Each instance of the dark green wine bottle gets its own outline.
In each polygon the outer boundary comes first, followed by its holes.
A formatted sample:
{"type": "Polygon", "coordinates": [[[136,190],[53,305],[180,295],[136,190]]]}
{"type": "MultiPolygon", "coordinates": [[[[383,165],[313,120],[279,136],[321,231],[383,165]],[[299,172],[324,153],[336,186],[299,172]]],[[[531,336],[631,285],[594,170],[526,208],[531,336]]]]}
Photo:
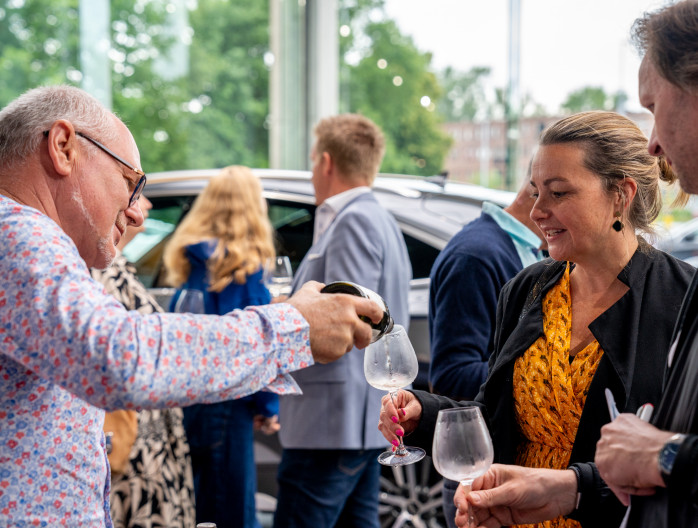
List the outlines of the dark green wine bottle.
{"type": "Polygon", "coordinates": [[[328,284],[321,289],[321,293],[341,293],[363,297],[372,300],[383,308],[383,316],[380,322],[374,324],[367,316],[358,316],[364,321],[371,325],[372,331],[372,343],[378,340],[384,335],[392,330],[394,323],[386,303],[381,296],[369,289],[354,283],[346,281],[336,281],[328,284]]]}

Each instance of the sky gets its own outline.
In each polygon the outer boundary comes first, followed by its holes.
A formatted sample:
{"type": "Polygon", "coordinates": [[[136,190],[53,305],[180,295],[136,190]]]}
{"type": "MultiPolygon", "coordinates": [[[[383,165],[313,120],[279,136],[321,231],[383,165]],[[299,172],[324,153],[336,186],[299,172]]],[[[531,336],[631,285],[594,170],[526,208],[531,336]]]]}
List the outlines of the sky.
{"type": "MultiPolygon", "coordinates": [[[[601,86],[610,94],[623,89],[629,97],[626,107],[628,111],[641,111],[637,94],[637,73],[641,58],[630,42],[630,29],[634,20],[645,12],[654,10],[672,2],[668,0],[520,0],[520,95],[528,94],[550,111],[555,111],[571,92],[585,86],[601,86]]],[[[475,66],[490,66],[492,87],[503,87],[507,85],[508,70],[509,0],[385,0],[387,15],[396,21],[403,34],[410,35],[419,50],[433,52],[432,64],[437,70],[450,66],[463,72],[475,66]]]]}

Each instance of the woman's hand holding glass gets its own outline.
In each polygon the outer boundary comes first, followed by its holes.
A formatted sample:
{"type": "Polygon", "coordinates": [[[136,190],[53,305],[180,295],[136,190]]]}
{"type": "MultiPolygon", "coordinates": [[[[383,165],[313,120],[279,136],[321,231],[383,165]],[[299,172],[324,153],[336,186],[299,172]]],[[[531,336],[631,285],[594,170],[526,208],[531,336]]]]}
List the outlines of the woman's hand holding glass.
{"type": "Polygon", "coordinates": [[[389,442],[395,446],[399,443],[399,438],[415,430],[420,420],[422,413],[422,408],[420,402],[411,392],[404,390],[398,390],[392,399],[390,394],[383,397],[381,402],[380,419],[378,428],[386,439],[389,442]]]}
{"type": "MultiPolygon", "coordinates": [[[[410,385],[417,375],[418,371],[418,363],[417,358],[406,331],[402,326],[396,324],[391,331],[367,347],[364,352],[364,374],[369,384],[378,389],[390,391],[389,398],[395,398],[399,388],[410,385]]],[[[379,456],[378,460],[381,464],[394,466],[411,464],[420,460],[425,456],[424,449],[404,446],[401,435],[397,434],[399,440],[392,442],[395,447],[394,452],[386,451],[379,456]]]]}

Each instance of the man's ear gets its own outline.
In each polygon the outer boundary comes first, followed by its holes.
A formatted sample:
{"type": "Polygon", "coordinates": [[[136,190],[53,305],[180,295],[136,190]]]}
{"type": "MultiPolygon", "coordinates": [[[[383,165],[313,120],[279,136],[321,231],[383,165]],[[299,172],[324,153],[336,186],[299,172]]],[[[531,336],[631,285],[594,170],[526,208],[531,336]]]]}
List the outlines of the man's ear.
{"type": "Polygon", "coordinates": [[[60,176],[68,176],[72,172],[77,156],[77,137],[73,124],[66,120],[59,120],[54,122],[48,132],[47,138],[49,159],[56,174],[60,176]]]}
{"type": "Polygon", "coordinates": [[[334,163],[329,153],[327,152],[323,152],[321,157],[322,163],[322,171],[324,175],[331,175],[334,171],[334,163]]]}

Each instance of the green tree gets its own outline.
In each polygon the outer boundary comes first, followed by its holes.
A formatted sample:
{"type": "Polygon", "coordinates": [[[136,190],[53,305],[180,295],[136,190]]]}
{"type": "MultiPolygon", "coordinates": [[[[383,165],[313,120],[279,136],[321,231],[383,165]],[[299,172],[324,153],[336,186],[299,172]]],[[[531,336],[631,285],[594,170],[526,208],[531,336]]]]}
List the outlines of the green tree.
{"type": "Polygon", "coordinates": [[[189,116],[188,122],[189,134],[188,163],[190,167],[223,166],[233,164],[241,164],[256,167],[268,167],[269,68],[265,65],[264,58],[269,49],[269,2],[244,2],[225,0],[199,0],[197,9],[192,11],[190,20],[194,33],[191,49],[191,72],[186,82],[186,90],[190,98],[201,105],[202,110],[189,116]]]}
{"type": "Polygon", "coordinates": [[[345,42],[344,58],[351,52],[362,56],[355,64],[345,63],[345,88],[348,92],[344,101],[348,103],[346,110],[361,113],[374,120],[384,131],[387,141],[386,152],[381,171],[419,175],[431,175],[441,172],[444,159],[451,144],[451,138],[440,129],[443,118],[436,111],[436,103],[443,92],[436,77],[430,70],[431,54],[418,51],[410,38],[401,34],[394,21],[384,20],[377,22],[368,22],[351,42],[345,42]]]}
{"type": "MultiPolygon", "coordinates": [[[[152,63],[157,51],[167,48],[168,41],[162,34],[162,26],[167,16],[165,3],[150,2],[138,8],[133,0],[111,0],[112,53],[111,53],[113,109],[130,127],[140,147],[142,165],[148,170],[158,170],[183,164],[185,137],[176,132],[180,127],[179,101],[183,98],[177,88],[166,83],[153,72],[152,63]],[[164,137],[169,140],[157,140],[164,137]]],[[[79,61],[79,23],[78,0],[33,0],[29,2],[5,2],[0,11],[0,69],[4,81],[0,85],[0,106],[4,106],[23,92],[40,85],[65,83],[79,86],[83,77],[79,61]]]]}
{"type": "Polygon", "coordinates": [[[448,67],[439,74],[439,82],[445,95],[438,100],[437,109],[447,122],[472,121],[484,113],[489,114],[489,103],[484,82],[490,73],[490,67],[473,67],[467,72],[463,73],[448,67]]]}
{"type": "Polygon", "coordinates": [[[571,92],[561,107],[564,112],[573,113],[592,110],[620,110],[627,99],[627,95],[624,92],[620,91],[615,94],[609,94],[601,87],[597,87],[587,86],[571,92]]]}
{"type": "Polygon", "coordinates": [[[22,93],[38,85],[74,82],[79,81],[80,75],[78,64],[78,47],[79,41],[77,0],[35,0],[27,3],[13,2],[5,2],[0,9],[0,69],[2,81],[0,85],[0,107],[3,107],[22,93]]]}
{"type": "Polygon", "coordinates": [[[181,109],[186,96],[179,82],[164,79],[156,73],[155,62],[173,43],[173,37],[167,37],[166,26],[168,22],[167,4],[162,2],[148,2],[139,9],[133,0],[111,0],[112,86],[113,110],[129,126],[139,147],[142,165],[146,171],[157,171],[185,167],[187,156],[186,147],[188,143],[187,131],[184,125],[186,116],[181,109]]]}
{"type": "MultiPolygon", "coordinates": [[[[168,31],[169,3],[164,0],[111,0],[111,73],[114,111],[129,125],[139,146],[142,166],[148,171],[219,166],[235,163],[261,167],[268,166],[269,67],[264,62],[269,50],[269,5],[264,1],[242,2],[235,0],[198,0],[188,13],[191,36],[188,74],[173,80],[157,66],[168,53],[176,38],[168,31]]],[[[341,40],[342,56],[354,49],[360,60],[350,61],[342,68],[344,95],[342,111],[362,112],[375,120],[386,131],[388,150],[382,170],[412,174],[433,174],[439,172],[451,141],[440,129],[442,118],[436,108],[442,92],[437,78],[430,71],[431,56],[416,49],[390,19],[377,22],[376,13],[382,13],[383,0],[341,0],[341,16],[357,30],[341,40]],[[376,64],[381,57],[388,64],[383,69],[376,64]]],[[[0,86],[1,107],[28,89],[43,84],[66,83],[80,85],[83,75],[79,68],[79,0],[0,1],[0,71],[4,72],[0,86]]]]}

